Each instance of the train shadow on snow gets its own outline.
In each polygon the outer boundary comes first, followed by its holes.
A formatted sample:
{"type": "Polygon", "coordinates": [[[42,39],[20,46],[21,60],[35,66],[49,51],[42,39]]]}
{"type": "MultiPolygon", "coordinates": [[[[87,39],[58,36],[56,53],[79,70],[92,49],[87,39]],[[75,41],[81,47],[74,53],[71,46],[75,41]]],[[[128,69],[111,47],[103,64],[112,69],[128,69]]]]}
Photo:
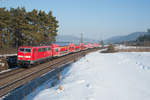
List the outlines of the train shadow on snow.
{"type": "Polygon", "coordinates": [[[17,88],[11,92],[6,96],[4,96],[6,97],[2,99],[4,100],[28,100],[30,98],[31,100],[37,95],[39,91],[49,88],[53,87],[59,84],[60,82],[61,81],[62,81],[67,73],[70,69],[71,64],[67,64],[67,65],[62,66],[51,71],[37,78],[32,80],[33,81],[28,82],[25,84],[17,88]],[[60,79],[59,80],[59,76],[61,73],[63,77],[60,79]],[[27,95],[28,99],[26,97],[27,95]]]}

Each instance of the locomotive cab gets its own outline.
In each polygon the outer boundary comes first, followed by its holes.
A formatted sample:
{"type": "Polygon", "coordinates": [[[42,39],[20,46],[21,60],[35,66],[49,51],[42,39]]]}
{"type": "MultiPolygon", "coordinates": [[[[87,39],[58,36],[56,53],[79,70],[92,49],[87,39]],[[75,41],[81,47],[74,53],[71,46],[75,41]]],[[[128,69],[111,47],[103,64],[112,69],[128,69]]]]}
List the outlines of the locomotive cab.
{"type": "Polygon", "coordinates": [[[17,56],[18,54],[17,59],[17,63],[20,65],[28,65],[32,63],[31,61],[32,59],[32,50],[34,50],[30,47],[19,47],[18,50],[17,56]]]}

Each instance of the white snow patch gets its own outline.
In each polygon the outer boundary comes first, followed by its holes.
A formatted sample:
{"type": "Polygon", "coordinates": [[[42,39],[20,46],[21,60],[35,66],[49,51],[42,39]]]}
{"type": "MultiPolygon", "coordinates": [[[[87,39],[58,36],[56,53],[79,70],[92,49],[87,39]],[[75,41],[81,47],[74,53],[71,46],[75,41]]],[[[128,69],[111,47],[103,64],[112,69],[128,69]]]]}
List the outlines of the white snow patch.
{"type": "Polygon", "coordinates": [[[85,82],[85,80],[81,80],[77,81],[77,84],[81,84],[85,82]]]}
{"type": "Polygon", "coordinates": [[[149,79],[150,73],[150,53],[142,52],[141,54],[140,52],[136,53],[132,52],[128,53],[112,53],[104,54],[97,52],[91,53],[87,55],[72,65],[64,80],[59,84],[64,87],[62,91],[58,90],[58,86],[41,91],[34,99],[35,100],[150,100],[150,77],[149,79]]]}
{"type": "Polygon", "coordinates": [[[2,54],[4,55],[0,55],[0,57],[4,57],[11,56],[17,56],[17,54],[2,54]]]}

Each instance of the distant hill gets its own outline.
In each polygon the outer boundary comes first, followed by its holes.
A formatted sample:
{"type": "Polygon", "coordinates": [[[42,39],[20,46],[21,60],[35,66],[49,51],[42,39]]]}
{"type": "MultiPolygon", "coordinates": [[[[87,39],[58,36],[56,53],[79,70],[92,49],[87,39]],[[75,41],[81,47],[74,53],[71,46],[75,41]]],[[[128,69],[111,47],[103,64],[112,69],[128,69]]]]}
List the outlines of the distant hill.
{"type": "MultiPolygon", "coordinates": [[[[76,43],[80,43],[80,39],[81,40],[79,37],[68,35],[58,35],[56,38],[56,42],[69,42],[76,43]]],[[[94,40],[86,38],[83,38],[83,42],[94,42],[94,40]]]]}
{"type": "Polygon", "coordinates": [[[122,36],[118,36],[112,37],[103,41],[106,43],[119,43],[123,41],[132,41],[136,40],[139,36],[142,36],[149,33],[145,32],[135,32],[127,35],[122,36]]]}

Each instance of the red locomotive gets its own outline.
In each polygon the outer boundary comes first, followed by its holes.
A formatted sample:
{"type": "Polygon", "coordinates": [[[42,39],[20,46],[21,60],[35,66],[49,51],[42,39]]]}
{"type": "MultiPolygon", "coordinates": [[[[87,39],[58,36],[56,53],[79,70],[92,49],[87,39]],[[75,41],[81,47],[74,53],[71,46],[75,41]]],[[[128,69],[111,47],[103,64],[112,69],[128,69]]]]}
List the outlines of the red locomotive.
{"type": "Polygon", "coordinates": [[[28,65],[37,63],[45,60],[48,59],[52,58],[52,51],[50,46],[41,46],[37,47],[27,46],[23,46],[19,47],[17,55],[17,60],[18,64],[24,65],[28,65]]]}
{"type": "Polygon", "coordinates": [[[69,53],[78,52],[82,50],[85,50],[89,48],[95,48],[99,46],[98,44],[94,43],[93,45],[89,43],[90,44],[84,45],[86,44],[82,43],[79,45],[74,45],[72,42],[71,44],[64,46],[60,46],[57,44],[53,44],[49,46],[22,46],[18,48],[17,59],[17,63],[20,65],[24,65],[26,66],[34,64],[50,59],[54,57],[63,56],[69,54],[69,53]]]}

